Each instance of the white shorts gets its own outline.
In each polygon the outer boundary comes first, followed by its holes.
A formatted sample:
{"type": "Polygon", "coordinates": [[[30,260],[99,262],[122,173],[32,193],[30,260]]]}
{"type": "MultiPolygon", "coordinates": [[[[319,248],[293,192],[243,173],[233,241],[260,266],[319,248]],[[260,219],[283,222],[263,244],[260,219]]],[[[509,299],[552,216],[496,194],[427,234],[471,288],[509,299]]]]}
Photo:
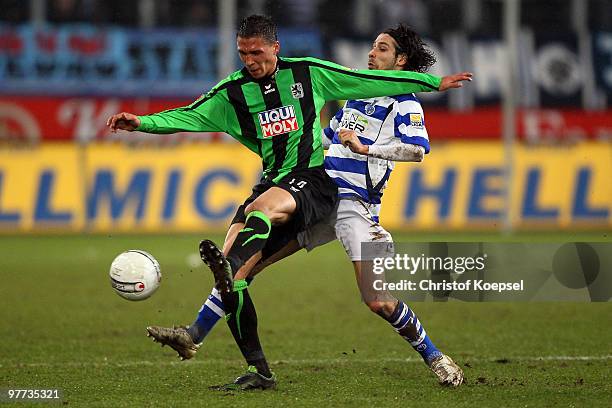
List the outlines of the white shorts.
{"type": "Polygon", "coordinates": [[[393,241],[390,233],[383,228],[379,223],[373,220],[373,215],[370,209],[370,205],[360,200],[343,198],[339,200],[338,208],[329,218],[298,234],[297,238],[300,246],[308,251],[337,239],[342,243],[349,258],[353,261],[371,260],[375,257],[382,257],[393,256],[393,241]],[[368,254],[362,254],[362,243],[376,243],[380,245],[366,246],[368,254]]]}

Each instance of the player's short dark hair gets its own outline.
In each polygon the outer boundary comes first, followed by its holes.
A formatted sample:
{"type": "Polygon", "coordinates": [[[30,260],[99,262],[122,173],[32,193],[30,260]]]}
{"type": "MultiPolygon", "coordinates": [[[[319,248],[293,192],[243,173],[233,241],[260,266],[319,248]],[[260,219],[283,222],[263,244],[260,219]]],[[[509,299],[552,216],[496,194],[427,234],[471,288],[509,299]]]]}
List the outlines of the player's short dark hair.
{"type": "Polygon", "coordinates": [[[237,33],[237,37],[247,38],[260,37],[269,43],[273,43],[277,41],[277,27],[270,17],[260,15],[251,15],[244,18],[240,23],[237,33]]]}
{"type": "Polygon", "coordinates": [[[426,72],[436,61],[434,54],[427,46],[418,34],[409,27],[400,23],[397,27],[384,30],[383,33],[387,34],[393,38],[397,43],[396,56],[404,53],[407,57],[407,62],[402,69],[406,70],[420,72],[426,72]]]}

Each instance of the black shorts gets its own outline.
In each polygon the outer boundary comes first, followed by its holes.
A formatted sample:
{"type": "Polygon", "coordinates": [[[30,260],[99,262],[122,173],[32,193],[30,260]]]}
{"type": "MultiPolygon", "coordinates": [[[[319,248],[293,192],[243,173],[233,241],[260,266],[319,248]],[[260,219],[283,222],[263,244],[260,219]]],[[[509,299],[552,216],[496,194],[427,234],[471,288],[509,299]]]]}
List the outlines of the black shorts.
{"type": "Polygon", "coordinates": [[[245,208],[263,193],[272,187],[279,187],[290,193],[296,201],[296,209],[289,221],[285,224],[272,227],[272,230],[264,251],[264,258],[279,250],[290,241],[296,237],[298,233],[307,229],[324,219],[334,210],[338,199],[338,190],[336,185],[321,166],[290,173],[278,182],[274,183],[270,180],[262,178],[259,184],[253,186],[253,192],[238,209],[231,223],[244,223],[246,219],[245,208]]]}

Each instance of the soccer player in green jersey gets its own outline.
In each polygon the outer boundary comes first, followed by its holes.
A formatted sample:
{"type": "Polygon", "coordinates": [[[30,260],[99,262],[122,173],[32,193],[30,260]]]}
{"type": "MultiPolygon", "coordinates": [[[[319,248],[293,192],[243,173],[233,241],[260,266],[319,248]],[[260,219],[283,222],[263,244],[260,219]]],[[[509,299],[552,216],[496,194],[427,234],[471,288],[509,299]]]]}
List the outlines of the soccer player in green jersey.
{"type": "MultiPolygon", "coordinates": [[[[249,367],[246,374],[238,378],[232,385],[238,389],[271,388],[277,384],[262,351],[257,332],[257,318],[245,279],[260,260],[268,239],[276,234],[291,236],[312,226],[326,217],[334,210],[337,199],[337,187],[324,171],[319,113],[327,100],[352,99],[419,92],[440,91],[461,87],[463,81],[471,79],[471,73],[461,73],[440,78],[432,75],[405,71],[382,71],[352,70],[330,62],[312,58],[285,58],[277,56],[280,50],[275,24],[268,17],[253,15],[242,20],[237,35],[237,49],[244,68],[230,75],[189,106],[144,116],[124,112],[109,117],[107,124],[112,131],[123,130],[156,133],[172,133],[182,131],[221,131],[229,134],[262,158],[264,171],[260,183],[254,186],[252,195],[239,207],[228,231],[222,251],[210,240],[200,242],[200,256],[212,271],[226,311],[227,323],[249,367]]],[[[183,350],[183,357],[189,357],[189,350],[183,350]]],[[[192,354],[198,348],[194,344],[192,354]]]]}

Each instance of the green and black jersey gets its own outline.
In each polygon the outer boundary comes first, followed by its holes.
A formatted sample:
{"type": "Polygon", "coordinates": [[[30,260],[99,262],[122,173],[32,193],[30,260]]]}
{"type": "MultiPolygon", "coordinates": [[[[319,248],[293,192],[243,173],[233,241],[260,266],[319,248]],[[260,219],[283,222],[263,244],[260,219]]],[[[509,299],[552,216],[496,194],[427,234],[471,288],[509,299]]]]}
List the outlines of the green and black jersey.
{"type": "Polygon", "coordinates": [[[326,102],[331,100],[358,99],[438,90],[441,78],[432,75],[406,71],[354,70],[326,61],[313,58],[279,58],[276,71],[273,76],[257,80],[252,77],[245,68],[230,75],[189,106],[173,109],[150,115],[140,116],[141,124],[137,130],[152,133],[172,133],[182,131],[218,131],[227,133],[263,158],[264,175],[276,183],[289,172],[323,165],[324,156],[321,140],[320,111],[326,102]]]}

